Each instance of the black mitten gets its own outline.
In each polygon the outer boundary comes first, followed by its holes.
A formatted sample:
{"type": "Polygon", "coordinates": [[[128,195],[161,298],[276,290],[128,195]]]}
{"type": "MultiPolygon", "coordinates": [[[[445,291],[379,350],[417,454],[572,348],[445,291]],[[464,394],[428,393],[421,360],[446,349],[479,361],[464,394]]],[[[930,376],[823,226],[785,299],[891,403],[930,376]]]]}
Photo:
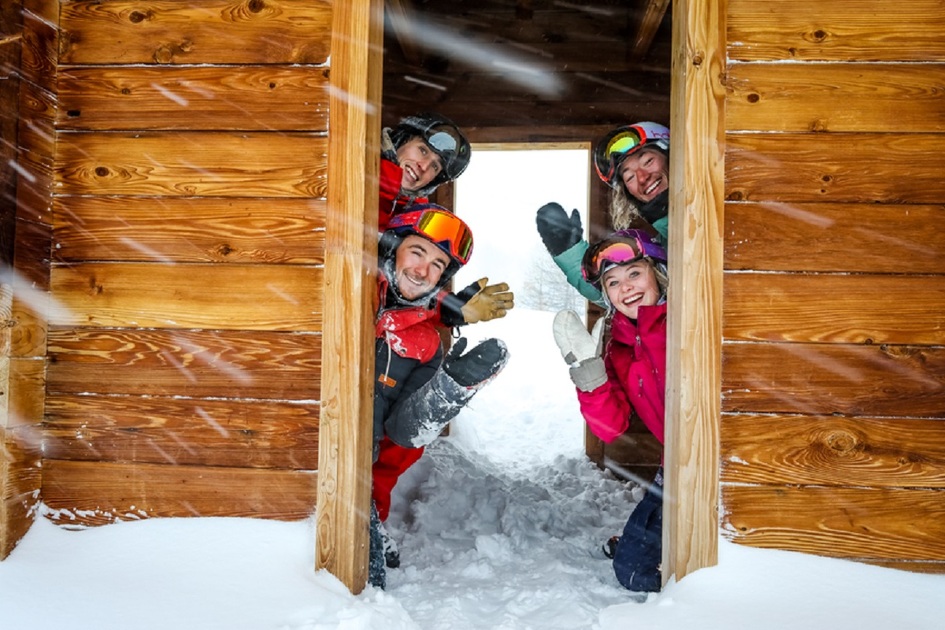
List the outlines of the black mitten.
{"type": "Polygon", "coordinates": [[[582,240],[583,236],[583,229],[580,214],[575,208],[569,217],[563,207],[558,203],[552,202],[543,206],[537,211],[536,220],[537,229],[546,248],[552,256],[557,256],[569,249],[582,240]]]}
{"type": "Polygon", "coordinates": [[[508,352],[506,346],[501,340],[493,338],[483,341],[464,355],[463,353],[467,345],[466,337],[460,337],[453,345],[443,362],[443,370],[457,383],[464,387],[471,387],[479,385],[494,377],[506,365],[508,358],[508,352]]]}

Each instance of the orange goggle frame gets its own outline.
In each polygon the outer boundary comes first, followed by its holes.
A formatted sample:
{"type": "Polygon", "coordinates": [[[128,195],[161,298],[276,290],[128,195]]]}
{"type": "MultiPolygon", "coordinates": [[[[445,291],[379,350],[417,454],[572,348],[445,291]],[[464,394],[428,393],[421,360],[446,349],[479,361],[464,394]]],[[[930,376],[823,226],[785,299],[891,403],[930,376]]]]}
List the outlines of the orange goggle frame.
{"type": "Polygon", "coordinates": [[[473,247],[473,239],[471,231],[465,223],[455,215],[445,209],[438,206],[428,205],[393,216],[387,228],[397,232],[410,231],[428,239],[440,247],[455,260],[463,265],[467,264],[471,255],[473,247]]]}

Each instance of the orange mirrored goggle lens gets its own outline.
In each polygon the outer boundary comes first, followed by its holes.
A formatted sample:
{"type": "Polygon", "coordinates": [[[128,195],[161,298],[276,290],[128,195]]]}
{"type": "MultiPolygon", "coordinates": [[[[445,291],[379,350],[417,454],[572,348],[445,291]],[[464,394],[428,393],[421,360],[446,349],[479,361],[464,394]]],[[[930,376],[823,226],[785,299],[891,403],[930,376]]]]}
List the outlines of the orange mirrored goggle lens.
{"type": "Polygon", "coordinates": [[[471,232],[466,224],[453,214],[437,210],[425,210],[422,214],[416,225],[418,231],[435,243],[440,244],[446,243],[452,256],[456,258],[464,265],[468,262],[472,250],[473,240],[471,232]]]}

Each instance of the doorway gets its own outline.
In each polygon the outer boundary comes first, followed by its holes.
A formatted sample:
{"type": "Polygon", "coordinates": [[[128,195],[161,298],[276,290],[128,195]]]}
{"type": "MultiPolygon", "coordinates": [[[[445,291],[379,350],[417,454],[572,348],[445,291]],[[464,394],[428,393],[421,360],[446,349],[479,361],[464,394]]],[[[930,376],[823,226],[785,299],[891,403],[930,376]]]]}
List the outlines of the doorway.
{"type": "Polygon", "coordinates": [[[506,317],[462,328],[471,346],[481,340],[496,336],[509,346],[510,360],[502,375],[482,391],[451,425],[452,438],[500,463],[526,468],[552,461],[558,454],[581,456],[584,451],[584,427],[571,382],[552,335],[552,321],[558,310],[572,309],[584,318],[587,303],[566,281],[544,247],[535,227],[535,214],[541,206],[554,200],[569,211],[576,209],[581,213],[583,226],[588,226],[589,154],[587,147],[579,144],[546,148],[536,144],[528,148],[473,144],[474,160],[455,184],[454,210],[469,223],[476,238],[471,262],[458,273],[453,283],[456,291],[485,276],[490,284],[506,282],[515,295],[515,307],[506,317]]]}

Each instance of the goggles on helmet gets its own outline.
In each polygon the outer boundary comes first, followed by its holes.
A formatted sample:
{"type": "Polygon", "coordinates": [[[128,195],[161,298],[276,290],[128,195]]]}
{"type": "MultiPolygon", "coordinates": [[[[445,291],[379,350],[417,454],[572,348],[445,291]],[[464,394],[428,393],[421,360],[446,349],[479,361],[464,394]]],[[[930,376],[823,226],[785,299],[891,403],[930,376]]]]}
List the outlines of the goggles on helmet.
{"type": "Polygon", "coordinates": [[[646,145],[654,144],[664,150],[668,150],[668,129],[654,123],[642,123],[634,125],[619,127],[611,132],[600,141],[595,148],[594,157],[595,167],[600,178],[613,187],[616,185],[615,179],[619,165],[626,158],[636,153],[646,145]]]}
{"type": "Polygon", "coordinates": [[[647,237],[637,234],[638,230],[626,230],[615,234],[608,238],[603,240],[588,248],[583,258],[581,268],[583,279],[592,284],[599,285],[603,275],[610,267],[627,264],[648,257],[662,262],[666,260],[665,250],[647,237]]]}
{"type": "Polygon", "coordinates": [[[388,224],[387,229],[398,233],[411,232],[426,238],[438,246],[454,260],[461,265],[467,264],[473,250],[473,236],[467,225],[455,215],[443,208],[434,204],[423,204],[410,207],[407,211],[394,216],[388,224]]]}

